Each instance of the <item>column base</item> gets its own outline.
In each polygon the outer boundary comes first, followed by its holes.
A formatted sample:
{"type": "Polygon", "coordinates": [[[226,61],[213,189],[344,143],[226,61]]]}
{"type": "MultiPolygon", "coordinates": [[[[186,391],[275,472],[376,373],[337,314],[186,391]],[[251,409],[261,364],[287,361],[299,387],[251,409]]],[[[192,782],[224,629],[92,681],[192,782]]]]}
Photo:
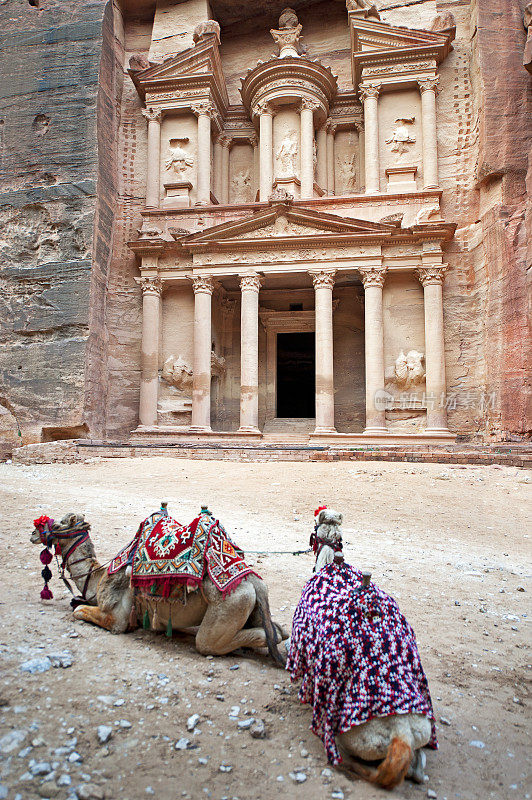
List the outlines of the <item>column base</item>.
{"type": "Polygon", "coordinates": [[[240,426],[238,430],[237,429],[237,434],[244,434],[249,435],[262,436],[262,432],[260,431],[258,427],[252,426],[240,426]]]}
{"type": "Polygon", "coordinates": [[[368,435],[371,436],[373,435],[388,434],[388,429],[383,426],[369,426],[364,429],[363,434],[364,436],[368,435]]]}
{"type": "Polygon", "coordinates": [[[455,439],[455,434],[452,434],[447,427],[433,426],[425,428],[425,434],[430,435],[447,436],[455,439]]]}
{"type": "Polygon", "coordinates": [[[337,432],[336,428],[333,426],[329,427],[323,426],[316,426],[316,427],[312,435],[319,435],[336,434],[337,432]]]}
{"type": "Polygon", "coordinates": [[[213,429],[209,426],[191,425],[188,429],[189,434],[190,433],[211,433],[213,429]]]}

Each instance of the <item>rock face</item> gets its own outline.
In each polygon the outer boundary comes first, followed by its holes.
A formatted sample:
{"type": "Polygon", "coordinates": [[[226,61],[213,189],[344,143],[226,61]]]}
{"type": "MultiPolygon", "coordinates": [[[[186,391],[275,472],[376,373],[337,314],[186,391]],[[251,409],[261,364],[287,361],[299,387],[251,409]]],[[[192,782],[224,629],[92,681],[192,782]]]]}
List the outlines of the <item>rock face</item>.
{"type": "Polygon", "coordinates": [[[1,30],[2,88],[0,119],[2,144],[0,211],[2,234],[0,269],[0,405],[16,415],[26,442],[103,431],[106,360],[104,302],[115,208],[116,100],[121,91],[122,67],[117,73],[115,58],[116,38],[112,6],[101,0],[89,4],[74,2],[46,2],[46,8],[10,0],[0,7],[1,30]]]}
{"type": "MultiPolygon", "coordinates": [[[[75,437],[125,438],[138,423],[141,297],[137,284],[138,262],[126,243],[135,238],[144,205],[147,131],[139,97],[127,73],[130,60],[135,70],[192,46],[194,29],[206,23],[207,3],[203,0],[176,3],[129,0],[119,2],[63,0],[30,3],[6,0],[0,4],[2,79],[0,94],[0,218],[2,225],[0,276],[0,438],[11,444],[75,437]]],[[[438,30],[457,24],[454,50],[441,70],[442,84],[438,107],[440,174],[444,197],[444,218],[459,225],[447,256],[451,267],[444,289],[448,391],[472,395],[473,405],[448,409],[450,428],[472,438],[521,438],[531,431],[530,331],[527,327],[532,255],[532,177],[530,127],[532,80],[523,63],[527,33],[522,20],[526,3],[472,0],[469,6],[437,1],[386,10],[381,1],[382,18],[390,24],[438,30]]],[[[221,0],[212,7],[221,25],[222,59],[232,103],[238,103],[238,79],[257,57],[269,58],[272,47],[267,25],[252,23],[245,3],[221,0]]],[[[334,1],[318,4],[297,2],[308,32],[306,46],[338,75],[340,90],[347,91],[350,84],[349,42],[345,13],[334,1]]],[[[266,3],[257,3],[253,14],[267,14],[266,3]]],[[[204,224],[190,215],[191,226],[204,224]]]]}

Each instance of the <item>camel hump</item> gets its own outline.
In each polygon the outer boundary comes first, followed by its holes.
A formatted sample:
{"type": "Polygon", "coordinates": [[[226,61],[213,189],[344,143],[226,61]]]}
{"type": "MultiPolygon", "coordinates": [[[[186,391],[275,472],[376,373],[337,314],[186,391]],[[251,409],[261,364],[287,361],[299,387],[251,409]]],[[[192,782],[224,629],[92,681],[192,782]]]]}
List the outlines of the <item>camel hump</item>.
{"type": "Polygon", "coordinates": [[[409,744],[403,739],[399,737],[394,737],[390,744],[385,758],[376,768],[363,765],[359,763],[353,764],[353,770],[368,781],[384,788],[390,790],[398,786],[405,778],[412,760],[412,750],[409,744]]]}

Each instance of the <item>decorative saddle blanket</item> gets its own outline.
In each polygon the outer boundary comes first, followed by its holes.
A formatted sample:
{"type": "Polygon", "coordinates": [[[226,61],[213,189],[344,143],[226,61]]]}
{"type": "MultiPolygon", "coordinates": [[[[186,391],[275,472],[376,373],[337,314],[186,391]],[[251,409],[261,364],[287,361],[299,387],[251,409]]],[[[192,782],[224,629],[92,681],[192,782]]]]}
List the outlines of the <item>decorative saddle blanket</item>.
{"type": "Polygon", "coordinates": [[[163,510],[153,514],[141,523],[135,537],[111,562],[107,572],[112,575],[126,565],[132,565],[131,585],[154,595],[168,597],[176,586],[184,584],[191,589],[197,588],[207,572],[214,584],[224,596],[234,590],[248,574],[258,574],[245,564],[243,551],[232,543],[225,529],[209,512],[203,512],[188,525],[181,525],[163,510]]]}
{"type": "Polygon", "coordinates": [[[362,588],[362,574],[347,564],[328,564],[307,582],[295,612],[287,664],[292,680],[302,679],[299,695],[300,702],[312,704],[313,710],[311,729],[323,741],[329,761],[334,764],[342,763],[334,737],[369,719],[391,715],[416,713],[428,716],[432,723],[432,736],[428,746],[437,749],[433,709],[427,680],[422,667],[413,630],[400,611],[395,600],[372,584],[367,588],[362,588]]]}

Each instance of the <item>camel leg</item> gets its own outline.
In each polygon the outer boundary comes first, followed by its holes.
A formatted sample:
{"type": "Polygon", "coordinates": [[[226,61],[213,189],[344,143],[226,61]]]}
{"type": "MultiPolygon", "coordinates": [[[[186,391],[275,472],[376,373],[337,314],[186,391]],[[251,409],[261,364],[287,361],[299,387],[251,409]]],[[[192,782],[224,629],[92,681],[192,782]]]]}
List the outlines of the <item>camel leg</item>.
{"type": "Polygon", "coordinates": [[[116,621],[113,614],[102,612],[100,608],[96,606],[81,605],[76,608],[73,613],[74,618],[83,621],[92,623],[107,630],[111,630],[115,625],[116,621]]]}
{"type": "Polygon", "coordinates": [[[262,628],[243,628],[255,604],[256,598],[255,590],[250,582],[243,581],[235,591],[223,600],[219,593],[206,583],[205,590],[209,604],[196,636],[196,647],[199,652],[205,655],[220,655],[228,653],[240,647],[267,647],[265,632],[262,628]]]}

